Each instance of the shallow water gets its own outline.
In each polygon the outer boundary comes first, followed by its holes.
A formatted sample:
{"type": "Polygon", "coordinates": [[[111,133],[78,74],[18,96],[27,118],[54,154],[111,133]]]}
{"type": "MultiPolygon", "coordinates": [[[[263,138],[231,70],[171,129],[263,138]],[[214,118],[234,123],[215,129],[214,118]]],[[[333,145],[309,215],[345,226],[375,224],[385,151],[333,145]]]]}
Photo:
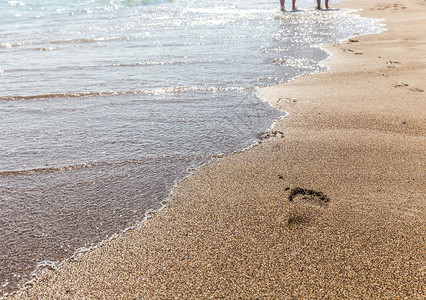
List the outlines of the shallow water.
{"type": "Polygon", "coordinates": [[[0,5],[0,234],[0,295],[15,290],[30,278],[37,264],[50,265],[71,256],[79,247],[88,247],[142,220],[147,211],[159,209],[167,198],[176,181],[187,175],[188,168],[202,165],[216,156],[250,147],[271,124],[286,113],[274,109],[257,97],[256,88],[289,80],[299,75],[326,70],[321,64],[329,55],[317,45],[336,42],[351,36],[377,32],[382,29],[372,20],[366,20],[345,11],[315,11],[308,7],[314,4],[301,0],[297,4],[304,9],[298,12],[281,14],[275,1],[254,0],[229,2],[208,0],[156,1],[121,0],[63,1],[3,1],[0,5]]]}

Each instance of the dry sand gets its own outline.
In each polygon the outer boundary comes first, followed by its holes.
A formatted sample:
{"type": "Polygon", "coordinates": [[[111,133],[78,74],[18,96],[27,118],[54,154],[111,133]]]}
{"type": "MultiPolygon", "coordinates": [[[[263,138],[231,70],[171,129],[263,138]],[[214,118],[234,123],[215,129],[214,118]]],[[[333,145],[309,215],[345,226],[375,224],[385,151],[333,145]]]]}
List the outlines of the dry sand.
{"type": "Polygon", "coordinates": [[[292,82],[265,89],[263,94],[275,105],[291,114],[275,126],[276,135],[248,151],[218,159],[197,171],[178,186],[168,206],[141,226],[60,267],[41,276],[39,282],[18,294],[16,298],[49,299],[69,299],[242,298],[246,299],[263,298],[360,298],[425,299],[425,235],[426,229],[425,180],[426,1],[355,0],[341,3],[340,7],[365,8],[361,15],[385,19],[388,31],[377,35],[365,36],[327,47],[335,56],[327,62],[330,72],[299,78],[292,82]]]}

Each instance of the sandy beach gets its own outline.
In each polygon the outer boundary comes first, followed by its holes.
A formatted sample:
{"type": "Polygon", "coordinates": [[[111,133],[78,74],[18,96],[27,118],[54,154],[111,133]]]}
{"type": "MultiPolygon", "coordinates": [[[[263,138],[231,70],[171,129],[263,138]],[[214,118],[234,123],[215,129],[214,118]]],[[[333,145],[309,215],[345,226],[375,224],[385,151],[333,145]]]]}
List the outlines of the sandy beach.
{"type": "Polygon", "coordinates": [[[23,299],[172,299],[235,298],[308,299],[331,298],[368,299],[424,299],[426,295],[425,278],[426,186],[425,182],[426,86],[426,0],[390,1],[351,0],[340,3],[335,8],[362,8],[361,16],[382,19],[387,30],[380,34],[352,38],[348,41],[324,47],[334,55],[325,63],[331,70],[319,74],[300,77],[291,82],[263,89],[263,97],[290,115],[278,123],[263,142],[247,151],[220,158],[194,172],[177,186],[168,205],[141,225],[96,248],[64,263],[57,270],[46,270],[37,281],[10,298],[23,299]]]}

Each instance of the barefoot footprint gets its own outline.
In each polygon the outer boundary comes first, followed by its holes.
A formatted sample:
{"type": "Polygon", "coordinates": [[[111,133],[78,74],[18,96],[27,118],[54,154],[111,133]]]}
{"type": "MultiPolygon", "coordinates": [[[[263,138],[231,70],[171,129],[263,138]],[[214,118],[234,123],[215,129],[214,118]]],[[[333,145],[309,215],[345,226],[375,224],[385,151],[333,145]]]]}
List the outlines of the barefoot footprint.
{"type": "Polygon", "coordinates": [[[300,188],[295,188],[290,191],[289,200],[291,202],[298,203],[303,202],[311,204],[315,204],[321,206],[326,206],[330,200],[328,197],[323,194],[323,193],[312,190],[300,188]]]}
{"type": "Polygon", "coordinates": [[[288,197],[290,203],[292,203],[292,206],[289,212],[287,222],[289,227],[292,228],[296,226],[298,227],[302,225],[309,225],[313,223],[324,211],[324,209],[329,205],[330,199],[325,195],[323,193],[312,190],[300,188],[294,188],[293,190],[292,188],[288,197]]]}

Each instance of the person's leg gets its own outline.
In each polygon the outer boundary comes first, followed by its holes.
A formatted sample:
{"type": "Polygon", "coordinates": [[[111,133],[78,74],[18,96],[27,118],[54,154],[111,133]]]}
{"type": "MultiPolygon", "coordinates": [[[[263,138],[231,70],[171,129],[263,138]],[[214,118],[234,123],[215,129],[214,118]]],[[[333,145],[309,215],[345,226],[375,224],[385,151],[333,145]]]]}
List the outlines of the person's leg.
{"type": "Polygon", "coordinates": [[[329,0],[325,0],[326,9],[330,9],[329,8],[328,4],[329,0]]]}
{"type": "Polygon", "coordinates": [[[285,0],[280,0],[280,6],[281,4],[280,10],[283,11],[285,10],[284,6],[285,2],[285,0]]]}
{"type": "Polygon", "coordinates": [[[292,8],[293,10],[297,10],[297,7],[295,5],[296,0],[292,0],[292,8]]]}
{"type": "Polygon", "coordinates": [[[321,3],[321,0],[317,0],[317,9],[321,9],[321,5],[320,7],[321,3]]]}

